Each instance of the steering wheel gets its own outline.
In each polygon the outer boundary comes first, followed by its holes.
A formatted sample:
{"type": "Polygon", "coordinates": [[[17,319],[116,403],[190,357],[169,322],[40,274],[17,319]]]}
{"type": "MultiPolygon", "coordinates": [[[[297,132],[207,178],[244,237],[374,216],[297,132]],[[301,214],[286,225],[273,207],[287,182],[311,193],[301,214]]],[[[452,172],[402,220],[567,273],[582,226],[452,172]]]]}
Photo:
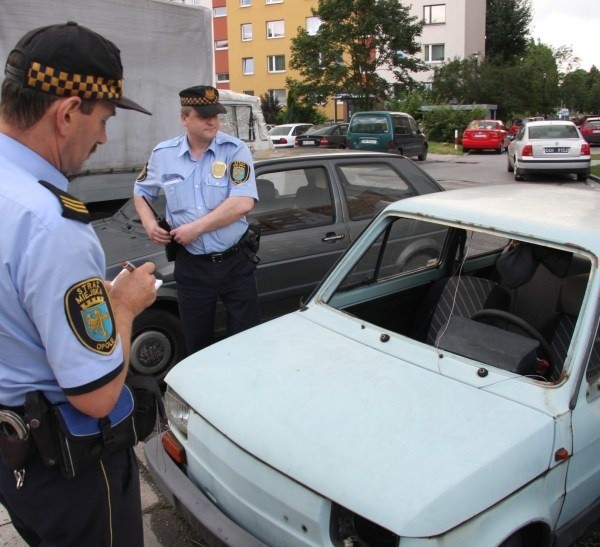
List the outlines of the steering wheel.
{"type": "Polygon", "coordinates": [[[529,337],[538,341],[541,349],[547,360],[549,365],[549,371],[548,376],[551,380],[559,377],[559,371],[556,365],[556,360],[551,346],[539,331],[529,323],[523,319],[509,312],[502,310],[489,308],[481,310],[474,313],[470,318],[478,321],[488,318],[499,321],[504,321],[511,324],[525,332],[529,337]]]}

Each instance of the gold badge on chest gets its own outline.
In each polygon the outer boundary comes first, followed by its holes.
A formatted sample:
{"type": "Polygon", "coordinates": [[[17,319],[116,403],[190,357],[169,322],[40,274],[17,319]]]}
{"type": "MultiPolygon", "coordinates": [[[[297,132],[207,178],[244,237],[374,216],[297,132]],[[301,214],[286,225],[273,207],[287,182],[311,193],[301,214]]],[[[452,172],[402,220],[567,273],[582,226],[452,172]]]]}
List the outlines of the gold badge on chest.
{"type": "Polygon", "coordinates": [[[223,162],[217,161],[212,164],[212,175],[216,178],[218,179],[222,178],[225,174],[227,170],[227,165],[223,162]]]}

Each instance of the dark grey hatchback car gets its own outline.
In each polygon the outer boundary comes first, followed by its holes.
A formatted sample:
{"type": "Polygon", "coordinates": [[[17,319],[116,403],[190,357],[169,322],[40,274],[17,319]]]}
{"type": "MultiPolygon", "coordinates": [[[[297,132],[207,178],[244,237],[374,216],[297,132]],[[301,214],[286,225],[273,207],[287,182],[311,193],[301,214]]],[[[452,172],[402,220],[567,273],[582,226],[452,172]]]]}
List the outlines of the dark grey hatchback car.
{"type": "MultiPolygon", "coordinates": [[[[270,151],[265,159],[255,154],[255,169],[259,199],[250,216],[251,221],[260,223],[262,232],[257,279],[262,321],[268,320],[297,309],[302,299],[310,294],[334,263],[376,214],[391,202],[411,196],[441,191],[442,187],[409,159],[394,154],[324,150],[308,154],[293,150],[270,151]]],[[[156,277],[164,280],[154,304],[137,317],[134,324],[130,367],[135,371],[162,379],[170,368],[185,356],[184,344],[179,322],[176,287],[173,278],[174,263],[166,261],[164,249],[149,240],[135,211],[133,200],[129,201],[111,217],[93,222],[105,252],[107,264],[107,279],[112,279],[121,271],[120,261],[129,260],[135,265],[148,261],[156,263],[156,277]]],[[[415,247],[405,259],[426,255],[433,249],[415,247]]],[[[220,335],[224,332],[225,316],[222,306],[218,311],[217,324],[220,335]]],[[[155,209],[164,211],[164,201],[159,200],[155,209]]]]}

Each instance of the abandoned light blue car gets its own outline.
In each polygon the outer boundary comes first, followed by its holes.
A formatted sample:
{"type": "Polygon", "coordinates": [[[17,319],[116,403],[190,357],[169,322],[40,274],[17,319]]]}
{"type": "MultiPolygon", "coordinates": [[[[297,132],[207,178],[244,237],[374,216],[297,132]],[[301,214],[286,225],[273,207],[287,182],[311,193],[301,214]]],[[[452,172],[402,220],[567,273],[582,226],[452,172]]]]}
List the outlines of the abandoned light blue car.
{"type": "Polygon", "coordinates": [[[570,545],[600,513],[600,356],[599,325],[600,193],[587,189],[522,184],[455,190],[411,198],[391,204],[365,229],[301,309],[216,344],[178,363],[166,377],[169,430],[146,444],[145,452],[153,477],[168,499],[211,544],[289,546],[357,546],[433,547],[570,545]],[[424,249],[406,261],[406,248],[424,249]]]}

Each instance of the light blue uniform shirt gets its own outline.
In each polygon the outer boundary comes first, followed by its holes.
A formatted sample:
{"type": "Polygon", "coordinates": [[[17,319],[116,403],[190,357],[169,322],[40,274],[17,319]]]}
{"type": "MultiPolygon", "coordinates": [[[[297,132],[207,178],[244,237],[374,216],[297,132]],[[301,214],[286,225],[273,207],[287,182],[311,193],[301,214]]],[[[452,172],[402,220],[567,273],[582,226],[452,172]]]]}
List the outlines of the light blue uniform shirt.
{"type": "Polygon", "coordinates": [[[65,400],[65,393],[72,394],[84,393],[102,386],[117,374],[123,363],[122,350],[112,315],[103,284],[105,265],[104,253],[91,225],[62,217],[63,208],[57,197],[37,181],[43,180],[66,192],[68,183],[66,178],[48,162],[28,148],[5,135],[0,134],[0,325],[0,404],[11,406],[23,405],[27,391],[42,389],[53,403],[65,400]]]}
{"type": "MultiPolygon", "coordinates": [[[[204,216],[216,208],[230,196],[237,196],[258,198],[251,154],[245,142],[220,131],[197,161],[191,157],[187,136],[183,135],[160,143],[153,150],[145,172],[136,179],[134,191],[137,195],[143,196],[154,202],[162,189],[165,193],[167,204],[167,219],[173,228],[192,222],[204,216]]],[[[192,254],[206,254],[222,252],[236,244],[246,231],[248,224],[244,217],[228,226],[203,234],[185,248],[192,254]]]]}

